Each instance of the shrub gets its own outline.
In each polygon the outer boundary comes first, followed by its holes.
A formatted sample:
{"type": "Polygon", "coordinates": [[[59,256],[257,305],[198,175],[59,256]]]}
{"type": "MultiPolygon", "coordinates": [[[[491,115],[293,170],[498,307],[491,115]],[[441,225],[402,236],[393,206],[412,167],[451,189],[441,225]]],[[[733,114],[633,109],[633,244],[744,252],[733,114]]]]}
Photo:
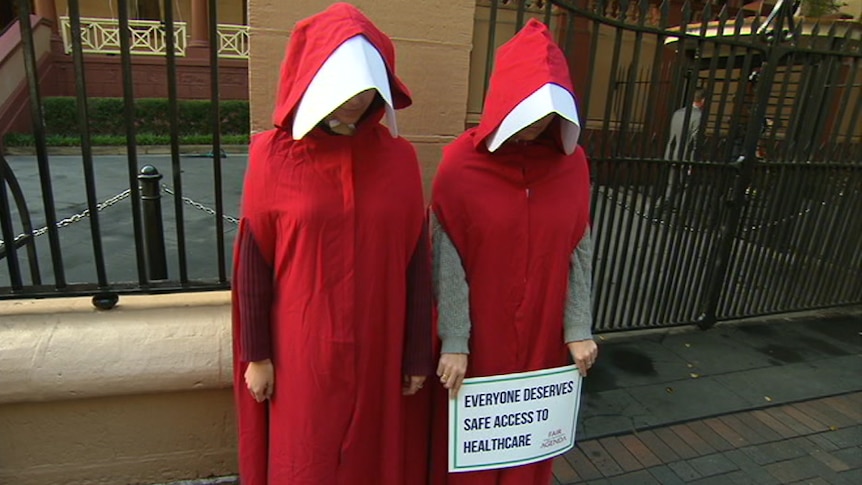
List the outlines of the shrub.
{"type": "Polygon", "coordinates": [[[34,136],[27,134],[13,133],[9,133],[4,136],[4,145],[7,146],[23,147],[24,146],[34,146],[34,136]]]}
{"type": "MultiPolygon", "coordinates": [[[[15,147],[30,147],[35,146],[35,136],[28,134],[9,133],[4,138],[4,146],[15,147]]],[[[126,137],[122,135],[91,135],[91,144],[95,146],[126,146],[126,137]]],[[[46,140],[47,146],[80,146],[80,137],[76,135],[47,135],[46,140]]],[[[141,133],[136,136],[137,145],[170,145],[170,135],[160,135],[141,133]]],[[[212,145],[212,135],[180,135],[179,144],[190,145],[212,145]]],[[[249,135],[222,135],[221,143],[225,145],[241,145],[249,143],[249,135]]]]}
{"type": "MultiPolygon", "coordinates": [[[[89,126],[91,135],[101,135],[124,136],[126,132],[123,98],[89,98],[88,103],[89,126]]],[[[47,132],[51,135],[76,136],[80,133],[77,117],[77,102],[75,97],[52,97],[44,99],[44,115],[47,132]]],[[[158,98],[136,100],[134,121],[136,133],[169,136],[171,131],[169,104],[167,99],[158,98]]],[[[177,129],[179,135],[206,135],[211,133],[211,102],[207,100],[178,100],[177,105],[178,118],[177,129]]],[[[250,123],[248,101],[223,101],[219,103],[220,130],[223,135],[248,135],[250,123]]]]}

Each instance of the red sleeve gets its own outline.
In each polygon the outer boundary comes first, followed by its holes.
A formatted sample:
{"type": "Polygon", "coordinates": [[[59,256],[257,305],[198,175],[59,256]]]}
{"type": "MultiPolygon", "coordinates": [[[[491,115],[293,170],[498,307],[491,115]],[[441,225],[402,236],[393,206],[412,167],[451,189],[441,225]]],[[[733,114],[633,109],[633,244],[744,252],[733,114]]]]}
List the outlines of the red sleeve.
{"type": "Polygon", "coordinates": [[[271,307],[273,291],[272,269],[263,256],[251,230],[244,226],[238,236],[239,252],[235,278],[237,279],[237,299],[242,325],[240,329],[240,359],[244,362],[255,362],[271,358],[271,307]]]}
{"type": "Polygon", "coordinates": [[[408,265],[407,276],[407,298],[405,344],[403,363],[403,371],[404,375],[419,376],[430,375],[433,371],[432,342],[432,283],[430,255],[430,242],[427,219],[408,265]]]}

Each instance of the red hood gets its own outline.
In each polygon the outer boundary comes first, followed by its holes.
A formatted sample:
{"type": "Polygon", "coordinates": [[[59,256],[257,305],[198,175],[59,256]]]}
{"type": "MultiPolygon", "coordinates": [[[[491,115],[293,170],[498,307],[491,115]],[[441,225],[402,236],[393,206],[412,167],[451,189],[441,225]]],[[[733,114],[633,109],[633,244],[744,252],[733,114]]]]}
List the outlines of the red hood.
{"type": "Polygon", "coordinates": [[[482,146],[487,138],[497,129],[510,111],[539,88],[548,83],[558,84],[574,95],[573,88],[566,59],[562,51],[553,39],[546,25],[535,19],[531,19],[516,35],[497,50],[494,68],[484,106],[482,117],[473,140],[476,148],[482,146]]]}
{"type": "Polygon", "coordinates": [[[314,76],[327,59],[344,41],[361,34],[379,51],[388,69],[394,105],[396,109],[405,108],[412,103],[408,89],[395,75],[395,50],[392,41],[381,31],[358,8],[346,3],[335,3],[326,10],[297,23],[287,45],[285,57],[282,65],[276,105],[273,115],[273,125],[281,127],[289,126],[288,121],[314,76]]]}

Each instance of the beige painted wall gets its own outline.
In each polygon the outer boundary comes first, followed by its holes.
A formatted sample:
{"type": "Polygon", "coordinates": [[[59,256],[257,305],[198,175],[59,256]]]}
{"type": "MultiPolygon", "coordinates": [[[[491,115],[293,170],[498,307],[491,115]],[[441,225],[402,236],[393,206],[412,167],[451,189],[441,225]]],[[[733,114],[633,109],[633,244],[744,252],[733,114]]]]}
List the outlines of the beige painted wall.
{"type": "Polygon", "coordinates": [[[843,13],[847,14],[852,15],[854,19],[858,20],[862,19],[862,0],[840,0],[845,5],[839,10],[843,13]]]}
{"type": "MultiPolygon", "coordinates": [[[[112,18],[118,18],[118,0],[80,0],[81,17],[112,18]]],[[[243,24],[242,0],[219,0],[217,5],[218,11],[219,23],[232,24],[243,24]]],[[[174,0],[174,21],[180,21],[191,22],[191,0],[174,0]]],[[[58,16],[68,16],[68,9],[65,1],[60,0],[56,0],[58,16]]],[[[130,0],[129,4],[133,7],[136,0],[130,0]]],[[[163,2],[159,0],[159,5],[163,8],[163,2]]]]}
{"type": "Polygon", "coordinates": [[[164,483],[185,479],[236,474],[236,440],[231,392],[227,389],[168,393],[159,393],[31,403],[0,404],[0,483],[12,485],[103,485],[164,483]]]}
{"type": "MultiPolygon", "coordinates": [[[[415,144],[424,170],[427,189],[440,157],[442,147],[463,131],[466,117],[466,107],[475,0],[452,0],[444,2],[428,0],[359,0],[352,2],[364,11],[396,44],[398,74],[412,91],[414,105],[399,113],[399,129],[404,136],[415,144]]],[[[287,39],[296,21],[318,12],[335,2],[326,0],[249,0],[249,15],[251,54],[249,65],[251,113],[253,131],[261,131],[269,128],[280,68],[287,39]]]]}
{"type": "Polygon", "coordinates": [[[236,473],[236,440],[231,382],[230,296],[225,292],[159,296],[124,296],[113,311],[96,311],[86,298],[0,302],[0,484],[30,485],[158,483],[236,473]]]}

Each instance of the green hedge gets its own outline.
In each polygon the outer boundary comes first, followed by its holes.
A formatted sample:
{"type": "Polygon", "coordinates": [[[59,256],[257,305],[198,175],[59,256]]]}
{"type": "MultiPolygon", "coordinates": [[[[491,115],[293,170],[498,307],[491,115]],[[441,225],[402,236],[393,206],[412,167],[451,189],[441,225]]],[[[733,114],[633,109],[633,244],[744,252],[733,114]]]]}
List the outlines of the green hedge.
{"type": "MultiPolygon", "coordinates": [[[[12,147],[30,147],[35,146],[35,139],[33,135],[12,133],[6,135],[4,139],[5,146],[12,147]]],[[[94,146],[126,146],[126,137],[114,135],[93,135],[90,142],[94,146]]],[[[137,145],[170,145],[170,135],[137,134],[136,139],[137,145]]],[[[80,136],[47,135],[46,140],[48,146],[80,146],[80,136]]],[[[212,145],[212,135],[180,135],[179,144],[190,145],[212,145]]],[[[249,143],[249,135],[222,135],[221,143],[225,145],[244,145],[249,143]]]]}
{"type": "MultiPolygon", "coordinates": [[[[88,106],[91,135],[110,135],[117,136],[126,134],[123,98],[89,98],[88,106]]],[[[52,97],[44,99],[44,114],[47,133],[51,135],[68,136],[78,136],[77,103],[75,97],[52,97]]],[[[169,104],[167,99],[159,98],[135,100],[135,125],[138,134],[170,136],[169,104]]],[[[177,104],[178,112],[178,135],[206,135],[211,133],[210,108],[211,102],[207,100],[179,100],[177,104]]],[[[249,103],[245,101],[221,101],[219,105],[221,124],[221,134],[226,135],[248,135],[250,126],[249,117],[249,103]]]]}

